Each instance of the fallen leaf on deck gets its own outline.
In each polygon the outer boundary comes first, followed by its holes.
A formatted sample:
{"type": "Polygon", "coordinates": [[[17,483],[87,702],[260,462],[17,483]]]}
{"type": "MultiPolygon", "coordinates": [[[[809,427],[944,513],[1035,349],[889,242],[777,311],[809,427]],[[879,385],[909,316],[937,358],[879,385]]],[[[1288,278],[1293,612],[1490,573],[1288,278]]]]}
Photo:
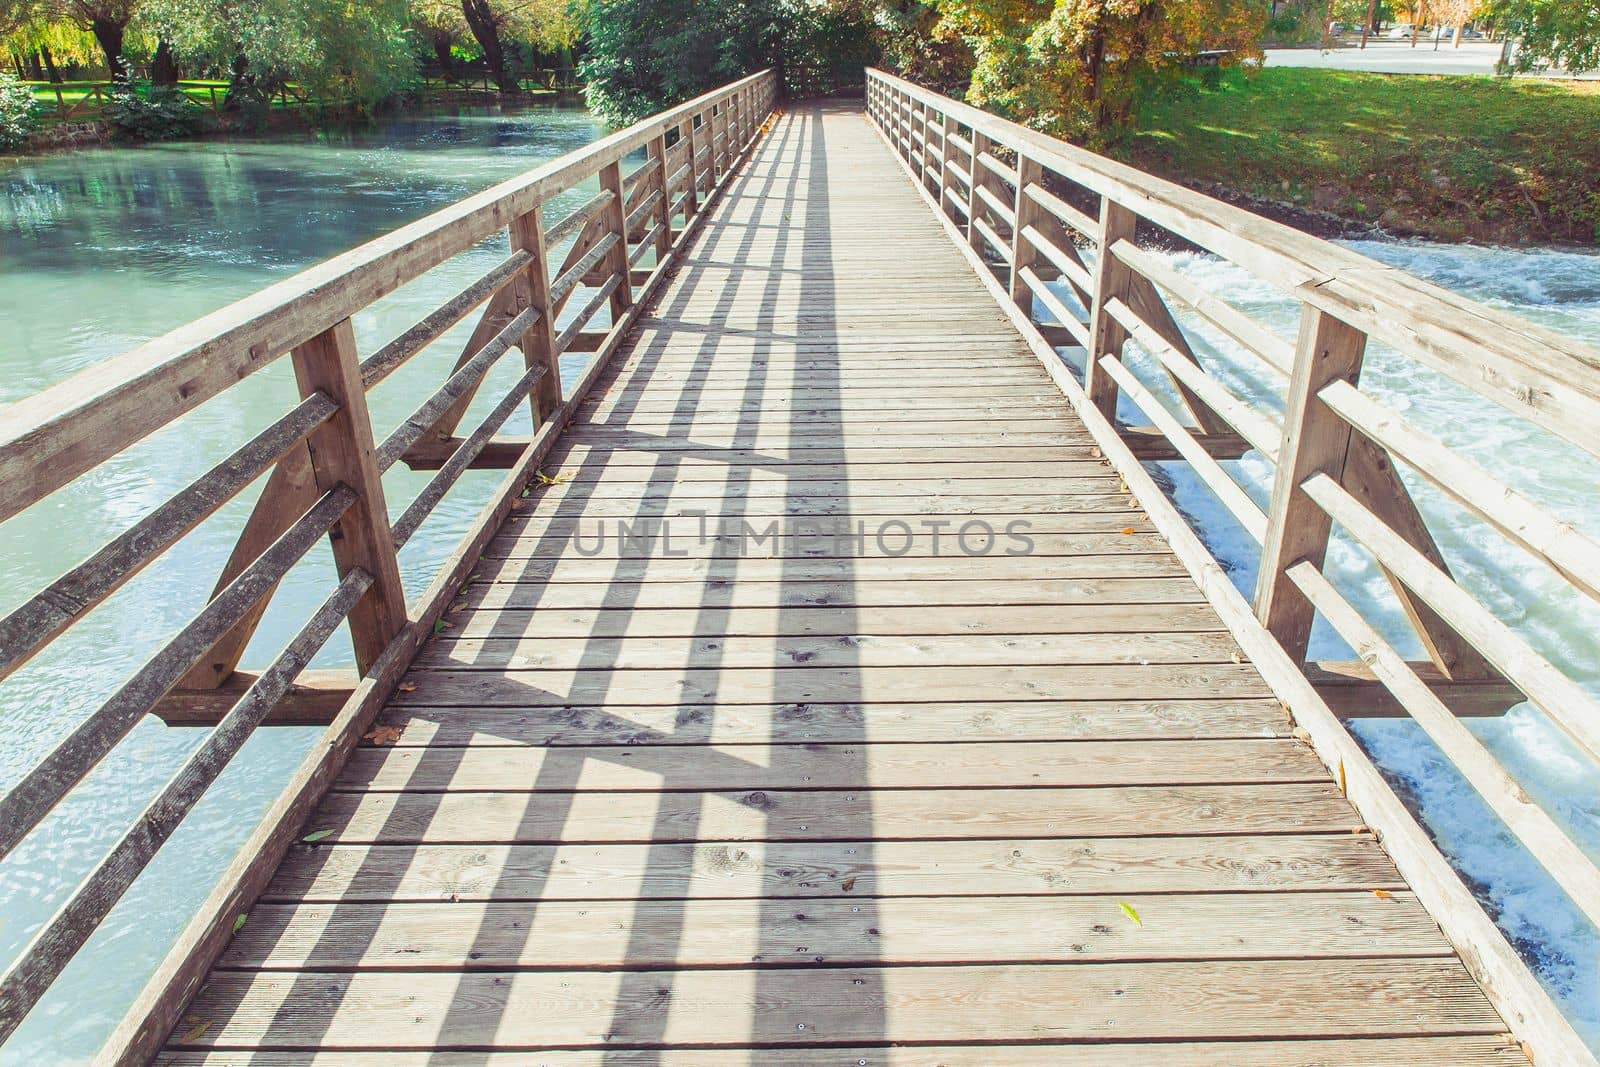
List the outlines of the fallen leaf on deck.
{"type": "Polygon", "coordinates": [[[403,692],[410,693],[417,691],[417,685],[412,682],[403,682],[398,687],[399,690],[403,692]]]}
{"type": "Polygon", "coordinates": [[[851,892],[856,884],[856,876],[851,877],[846,879],[841,883],[841,887],[844,892],[851,892]]]}
{"type": "Polygon", "coordinates": [[[1390,891],[1379,888],[1374,888],[1371,891],[1374,896],[1380,899],[1392,899],[1393,895],[1390,891]]]}
{"type": "Polygon", "coordinates": [[[240,913],[236,918],[232,929],[235,934],[239,932],[244,926],[247,920],[247,913],[240,913]]]}
{"type": "Polygon", "coordinates": [[[316,843],[326,838],[332,834],[333,830],[329,828],[318,830],[306,835],[302,838],[302,842],[307,843],[316,843]]]}
{"type": "MultiPolygon", "coordinates": [[[[191,1042],[196,1040],[200,1037],[209,1029],[210,1023],[203,1020],[197,1020],[191,1028],[183,1034],[182,1040],[186,1042],[191,1042]]],[[[191,1016],[185,1019],[185,1023],[195,1018],[191,1016]]]]}
{"type": "Polygon", "coordinates": [[[1131,535],[1135,533],[1134,528],[1130,527],[1126,527],[1119,532],[1124,535],[1131,535]]]}
{"type": "Polygon", "coordinates": [[[1133,922],[1142,928],[1142,919],[1138,911],[1130,903],[1123,901],[1119,901],[1119,907],[1124,914],[1133,922]]]}
{"type": "Polygon", "coordinates": [[[399,740],[403,733],[405,727],[394,725],[380,725],[362,736],[375,745],[394,745],[399,740]]]}

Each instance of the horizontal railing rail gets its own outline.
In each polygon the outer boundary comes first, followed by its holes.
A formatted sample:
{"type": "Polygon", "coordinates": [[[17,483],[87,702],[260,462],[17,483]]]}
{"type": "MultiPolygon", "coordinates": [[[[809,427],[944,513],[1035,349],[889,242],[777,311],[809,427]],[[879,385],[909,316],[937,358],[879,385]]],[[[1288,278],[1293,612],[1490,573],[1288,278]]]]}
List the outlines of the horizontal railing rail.
{"type": "Polygon", "coordinates": [[[0,1043],[17,1027],[252,733],[265,723],[309,721],[287,710],[310,661],[341,623],[349,623],[356,669],[331,706],[323,689],[313,692],[325,731],[162,964],[106,1049],[108,1059],[137,1061],[153,1052],[222,946],[234,919],[260,891],[314,801],[341,766],[636,317],[639,298],[655,289],[762,128],[777,96],[774,75],[763,71],[664,112],[385,235],[0,411],[0,523],[24,511],[287,354],[301,397],[296,406],[0,621],[0,681],[24,665],[246,488],[266,478],[211,599],[100,707],[63,738],[0,799],[0,859],[17,847],[141,720],[175,703],[211,709],[187,718],[213,727],[207,737],[0,975],[0,1043]],[[351,316],[500,231],[510,238],[507,257],[363,360],[351,316]],[[426,590],[408,604],[397,555],[467,470],[507,470],[456,548],[430,575],[426,590]],[[280,581],[326,537],[338,572],[331,592],[261,673],[238,672],[239,661],[280,581]],[[481,307],[476,324],[451,373],[381,442],[368,411],[366,393],[481,307]],[[513,348],[521,350],[524,370],[472,430],[457,433],[476,393],[513,348]],[[382,476],[400,463],[434,473],[391,524],[382,476]],[[569,215],[545,224],[551,199],[595,178],[601,190],[569,215]],[[558,361],[567,352],[594,353],[577,381],[564,393],[558,361]],[[524,404],[532,411],[533,438],[505,438],[502,428],[524,404]],[[624,174],[623,162],[642,148],[646,160],[624,174]]]}
{"type": "Polygon", "coordinates": [[[1595,1063],[1595,1059],[1346,729],[1343,717],[1376,713],[1409,715],[1585,917],[1600,927],[1600,870],[1568,832],[1523,790],[1460,716],[1501,712],[1526,698],[1591,756],[1600,757],[1600,703],[1453,576],[1399,469],[1460,505],[1466,521],[1514,546],[1584,597],[1600,598],[1600,543],[1421,428],[1360,384],[1369,342],[1380,343],[1559,439],[1585,461],[1600,455],[1600,351],[1324,241],[873,70],[866,90],[869,116],[1084,419],[1137,498],[1169,539],[1504,1013],[1550,1062],[1595,1063]],[[1150,460],[1180,460],[1261,549],[1253,599],[1235,589],[1217,560],[1142,464],[1150,460]],[[1201,248],[1280,291],[1300,308],[1298,336],[1283,338],[1243,308],[1195,283],[1152,250],[1151,239],[1201,248]],[[1429,660],[1410,663],[1383,634],[1382,622],[1342,593],[1326,574],[1325,554],[1337,524],[1385,577],[1429,660]],[[1205,368],[1179,315],[1236,345],[1281,392],[1282,411],[1242,394],[1205,368]],[[1337,666],[1306,662],[1313,619],[1319,613],[1361,659],[1337,666]],[[1249,452],[1274,470],[1265,508],[1225,464],[1249,452]],[[1130,340],[1153,361],[1157,380],[1145,381],[1123,357],[1130,340]],[[1081,379],[1057,353],[1057,345],[1084,350],[1081,379]],[[1130,426],[1120,416],[1136,410],[1148,423],[1130,426]]]}

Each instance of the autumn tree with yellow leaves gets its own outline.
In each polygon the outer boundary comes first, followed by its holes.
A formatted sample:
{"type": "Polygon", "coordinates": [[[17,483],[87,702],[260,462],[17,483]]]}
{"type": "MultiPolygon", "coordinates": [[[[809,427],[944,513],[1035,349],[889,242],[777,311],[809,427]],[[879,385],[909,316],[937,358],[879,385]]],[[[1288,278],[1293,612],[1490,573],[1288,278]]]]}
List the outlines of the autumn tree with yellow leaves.
{"type": "Polygon", "coordinates": [[[1129,124],[1142,96],[1199,62],[1232,65],[1260,56],[1259,44],[1266,16],[1266,5],[1242,0],[938,0],[942,18],[937,32],[961,37],[975,58],[968,101],[1056,135],[1100,145],[1129,124]]]}

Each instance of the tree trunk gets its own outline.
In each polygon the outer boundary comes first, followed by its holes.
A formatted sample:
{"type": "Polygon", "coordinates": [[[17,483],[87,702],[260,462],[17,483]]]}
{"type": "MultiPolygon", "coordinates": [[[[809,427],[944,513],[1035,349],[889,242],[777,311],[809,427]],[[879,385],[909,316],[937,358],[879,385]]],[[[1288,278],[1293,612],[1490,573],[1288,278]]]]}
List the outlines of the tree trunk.
{"type": "Polygon", "coordinates": [[[1465,21],[1457,22],[1454,35],[1453,48],[1459,49],[1463,32],[1465,26],[1465,21]]]}
{"type": "Polygon", "coordinates": [[[175,86],[180,76],[172,43],[162,38],[152,59],[151,72],[152,84],[164,86],[175,86]]]}
{"type": "Polygon", "coordinates": [[[1366,13],[1366,17],[1362,29],[1360,48],[1364,50],[1366,46],[1375,18],[1377,0],[1369,0],[1366,13]]]}
{"type": "Polygon", "coordinates": [[[53,55],[47,45],[40,45],[39,56],[49,82],[59,84],[63,81],[61,74],[54,61],[53,55]]]}
{"type": "Polygon", "coordinates": [[[488,0],[462,0],[463,15],[480,46],[491,77],[501,93],[515,93],[518,88],[506,68],[504,52],[493,11],[488,0]]]}
{"type": "Polygon", "coordinates": [[[106,58],[110,78],[113,82],[126,84],[131,81],[131,74],[122,53],[126,21],[118,21],[97,16],[91,23],[91,30],[106,58]]]}
{"type": "Polygon", "coordinates": [[[1097,23],[1090,45],[1088,66],[1090,83],[1089,88],[1089,98],[1094,107],[1096,127],[1103,130],[1107,126],[1108,118],[1102,93],[1103,89],[1102,83],[1105,54],[1105,34],[1103,24],[1097,23]]]}
{"type": "Polygon", "coordinates": [[[448,83],[455,81],[455,70],[453,58],[451,51],[451,39],[448,32],[435,30],[430,33],[431,41],[444,80],[448,83]]]}

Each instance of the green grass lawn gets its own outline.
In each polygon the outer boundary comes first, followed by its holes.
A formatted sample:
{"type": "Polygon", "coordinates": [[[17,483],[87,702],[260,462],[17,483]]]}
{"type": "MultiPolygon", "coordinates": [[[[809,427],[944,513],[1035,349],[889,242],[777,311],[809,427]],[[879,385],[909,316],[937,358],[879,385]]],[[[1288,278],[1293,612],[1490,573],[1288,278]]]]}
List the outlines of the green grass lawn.
{"type": "Polygon", "coordinates": [[[1191,81],[1151,102],[1119,155],[1178,181],[1221,184],[1256,195],[1444,239],[1600,243],[1600,84],[1466,77],[1410,76],[1270,67],[1256,72],[1227,71],[1213,89],[1191,81]]]}

